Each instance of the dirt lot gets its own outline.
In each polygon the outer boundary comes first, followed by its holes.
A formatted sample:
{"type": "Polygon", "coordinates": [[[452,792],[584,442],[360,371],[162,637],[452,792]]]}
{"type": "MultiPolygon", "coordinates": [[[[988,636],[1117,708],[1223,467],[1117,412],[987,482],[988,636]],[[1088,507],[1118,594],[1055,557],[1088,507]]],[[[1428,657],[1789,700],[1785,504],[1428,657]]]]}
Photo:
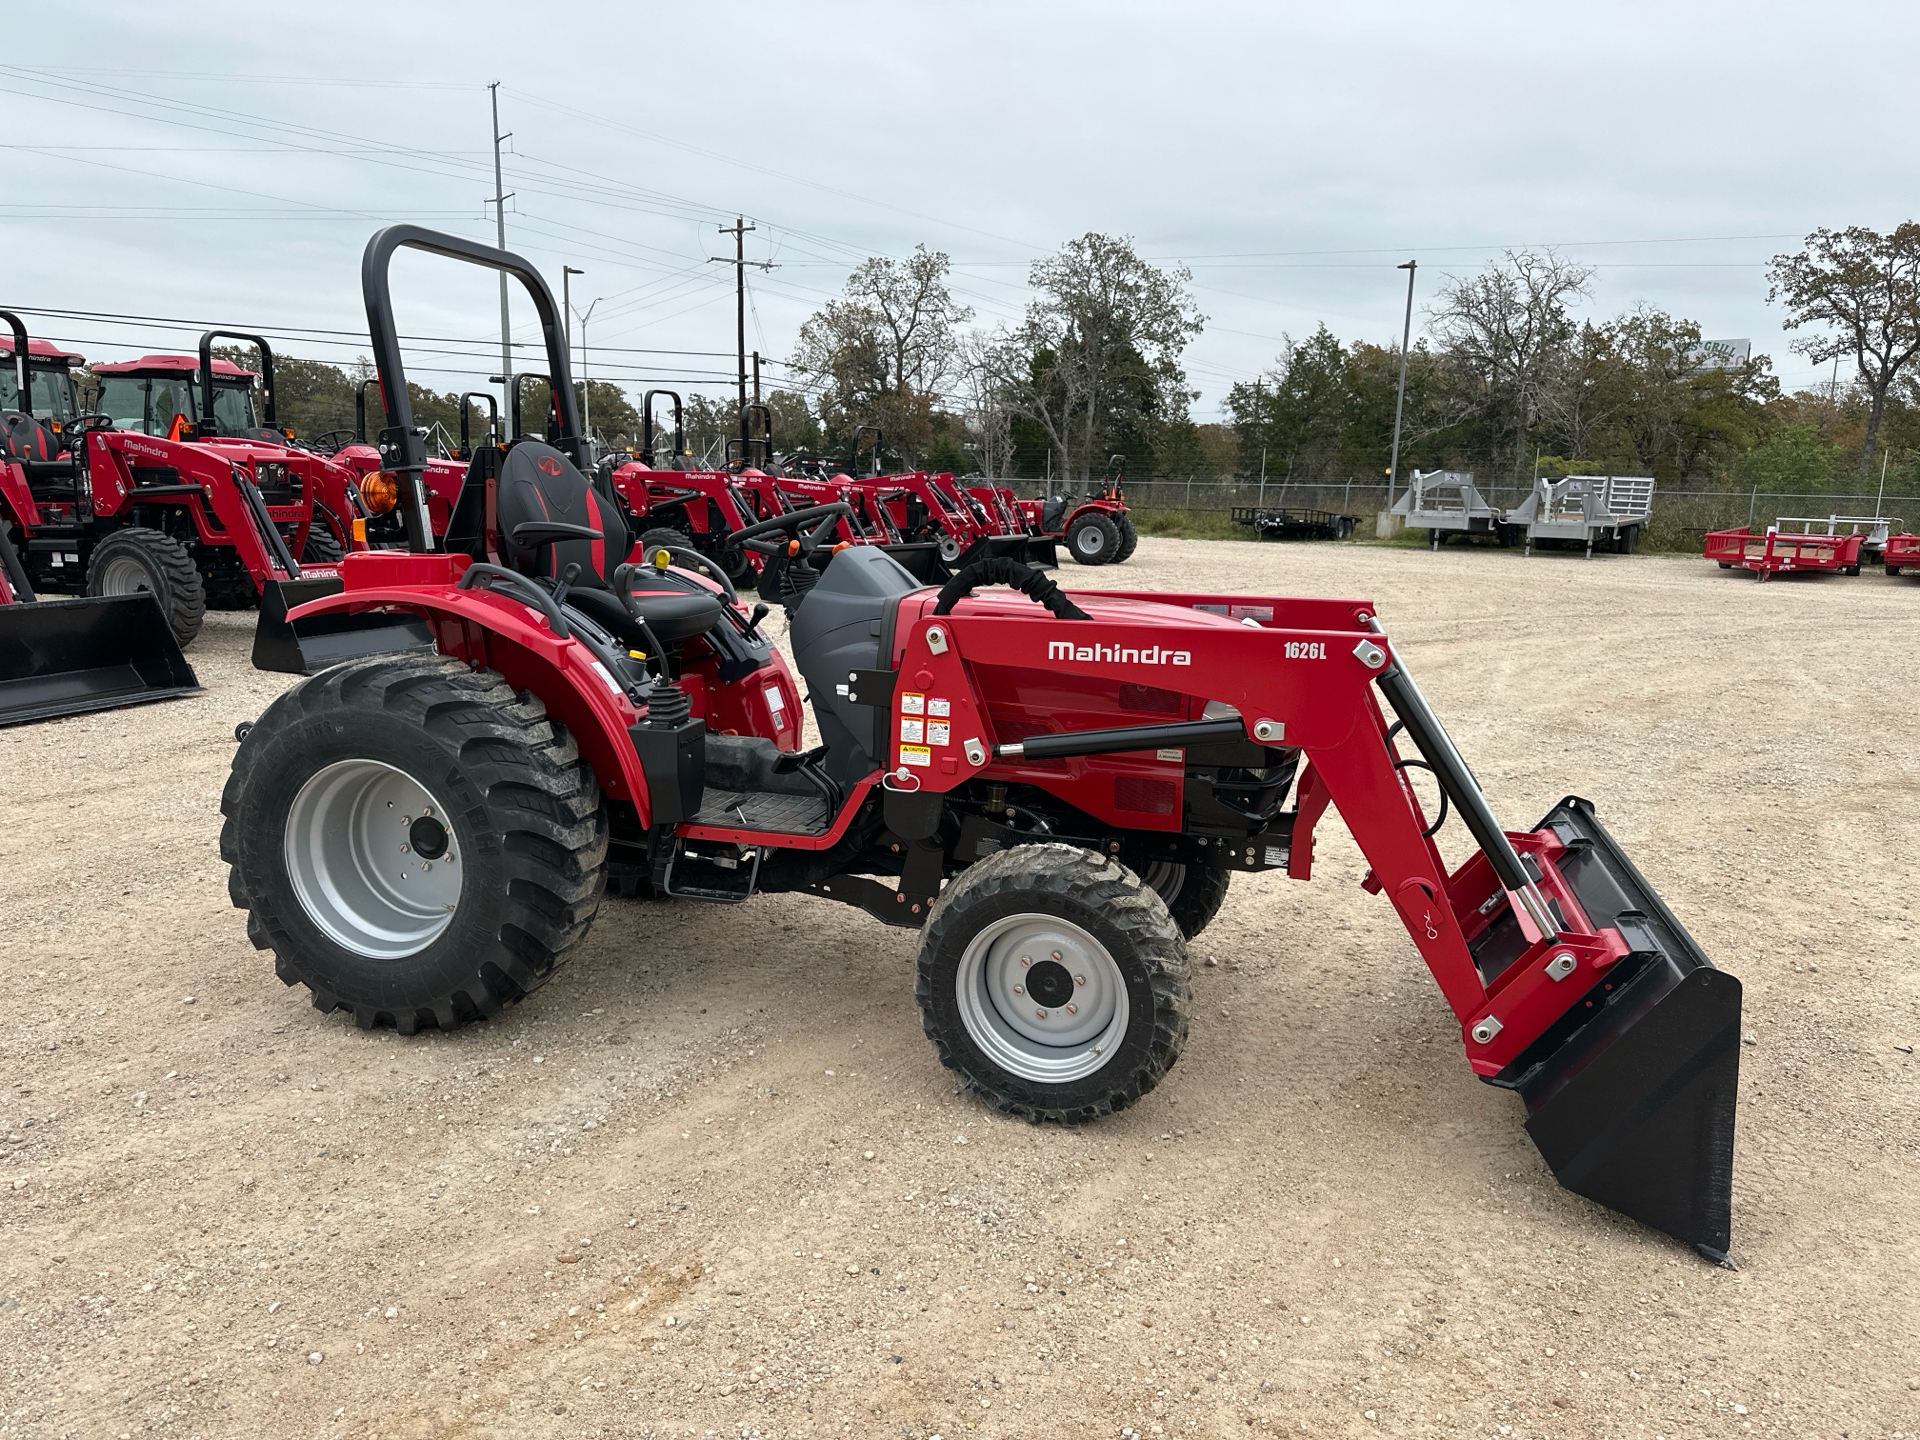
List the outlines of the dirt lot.
{"type": "Polygon", "coordinates": [[[1197,1013],[1185,1059],[1138,1109],[1078,1132],[1005,1122],[957,1091],[921,1033],[910,990],[911,937],[821,900],[765,897],[735,910],[613,901],[555,982],[497,1023],[408,1041],[314,1012],[248,943],[215,850],[233,724],[256,714],[282,682],[246,668],[251,617],[214,616],[191,654],[209,693],[190,701],[0,733],[9,820],[0,838],[0,972],[15,1000],[0,1024],[0,1437],[469,1435],[1022,1437],[1159,1435],[1920,1436],[1920,967],[1914,960],[1920,764],[1913,738],[1920,584],[1876,576],[1755,583],[1692,560],[1145,540],[1126,568],[1075,581],[1372,597],[1509,825],[1528,825],[1565,792],[1585,794],[1748,999],[1734,1201],[1734,1274],[1557,1188],[1521,1129],[1519,1100],[1473,1080],[1439,995],[1385,901],[1361,893],[1359,854],[1330,815],[1315,882],[1238,878],[1219,921],[1195,943],[1197,1013]]]}

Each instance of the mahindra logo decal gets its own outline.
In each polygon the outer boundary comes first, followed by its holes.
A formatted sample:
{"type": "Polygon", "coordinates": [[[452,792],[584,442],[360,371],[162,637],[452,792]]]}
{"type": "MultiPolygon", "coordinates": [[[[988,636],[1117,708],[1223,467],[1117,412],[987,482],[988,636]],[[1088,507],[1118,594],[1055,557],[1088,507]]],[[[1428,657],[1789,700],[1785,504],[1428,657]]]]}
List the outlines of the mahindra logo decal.
{"type": "Polygon", "coordinates": [[[562,472],[562,466],[556,458],[551,456],[541,456],[536,460],[537,467],[546,475],[558,477],[562,472]]]}
{"type": "Polygon", "coordinates": [[[1048,659],[1136,665],[1162,665],[1191,666],[1191,653],[1183,650],[1166,650],[1154,645],[1144,649],[1111,647],[1102,645],[1078,646],[1067,640],[1055,640],[1048,643],[1048,659]]]}

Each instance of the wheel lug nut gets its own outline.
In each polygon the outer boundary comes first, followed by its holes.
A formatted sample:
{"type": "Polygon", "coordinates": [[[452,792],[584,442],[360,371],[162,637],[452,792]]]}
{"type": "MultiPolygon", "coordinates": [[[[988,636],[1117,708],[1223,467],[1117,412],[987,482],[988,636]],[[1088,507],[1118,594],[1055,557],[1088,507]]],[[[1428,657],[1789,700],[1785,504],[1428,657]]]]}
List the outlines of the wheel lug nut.
{"type": "Polygon", "coordinates": [[[1044,1021],[1048,1018],[1048,1013],[1044,1009],[1036,1010],[1036,1017],[1044,1021]]]}
{"type": "Polygon", "coordinates": [[[1031,957],[1022,955],[1020,962],[1023,967],[1032,965],[1031,957]]]}
{"type": "Polygon", "coordinates": [[[407,853],[410,847],[406,844],[402,844],[399,849],[403,853],[407,853]]]}
{"type": "Polygon", "coordinates": [[[1070,1004],[1065,1007],[1066,1011],[1069,1015],[1073,1015],[1077,1014],[1077,1007],[1070,1004]]]}
{"type": "Polygon", "coordinates": [[[411,817],[402,815],[400,822],[403,826],[411,825],[411,817]]]}
{"type": "Polygon", "coordinates": [[[1056,950],[1051,953],[1051,958],[1055,963],[1062,961],[1062,953],[1056,950]]]}
{"type": "Polygon", "coordinates": [[[1086,982],[1084,976],[1076,975],[1074,978],[1076,984],[1079,985],[1084,986],[1086,982]]]}
{"type": "Polygon", "coordinates": [[[1014,993],[1017,995],[1025,994],[1023,988],[1019,986],[1014,986],[1014,993]]]}

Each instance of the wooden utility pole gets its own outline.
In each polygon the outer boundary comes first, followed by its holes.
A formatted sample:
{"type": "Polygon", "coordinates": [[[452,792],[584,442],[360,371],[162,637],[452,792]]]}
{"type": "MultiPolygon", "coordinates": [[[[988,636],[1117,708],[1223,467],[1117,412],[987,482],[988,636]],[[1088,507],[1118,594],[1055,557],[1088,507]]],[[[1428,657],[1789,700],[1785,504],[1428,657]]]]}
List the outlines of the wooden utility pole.
{"type": "Polygon", "coordinates": [[[770,262],[746,262],[744,258],[744,236],[758,227],[745,225],[744,216],[739,216],[734,227],[719,227],[719,233],[733,235],[736,240],[736,255],[730,261],[725,257],[709,257],[713,262],[733,264],[736,270],[737,344],[738,372],[738,413],[742,460],[745,460],[749,436],[747,386],[747,351],[745,341],[745,298],[744,271],[749,263],[764,270],[774,268],[770,262]]]}

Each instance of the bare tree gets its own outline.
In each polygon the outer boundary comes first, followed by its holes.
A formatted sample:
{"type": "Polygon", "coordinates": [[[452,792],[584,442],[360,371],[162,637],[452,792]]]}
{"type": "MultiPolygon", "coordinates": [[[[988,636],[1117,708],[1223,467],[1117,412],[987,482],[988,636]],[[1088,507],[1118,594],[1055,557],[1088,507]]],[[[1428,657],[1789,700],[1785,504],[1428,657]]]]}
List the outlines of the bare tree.
{"type": "Polygon", "coordinates": [[[945,281],[951,264],[946,254],[918,246],[906,260],[875,256],[861,263],[847,279],[843,298],[830,301],[802,326],[793,356],[794,369],[821,384],[821,416],[835,434],[861,423],[880,422],[895,445],[914,452],[924,447],[930,407],[952,376],[960,325],[972,316],[970,310],[954,301],[945,281]]]}
{"type": "Polygon", "coordinates": [[[962,420],[967,433],[966,448],[977,457],[982,475],[997,481],[1011,474],[1012,448],[1011,426],[1013,414],[995,374],[992,350],[993,342],[975,331],[962,337],[957,354],[962,420]]]}
{"type": "Polygon", "coordinates": [[[1769,264],[1769,301],[1782,301],[1789,312],[1783,328],[1817,325],[1829,327],[1828,335],[1799,337],[1792,346],[1817,364],[1849,353],[1854,358],[1861,384],[1869,396],[1869,415],[1859,468],[1865,473],[1871,463],[1888,397],[1903,370],[1920,351],[1920,224],[1909,220],[1885,235],[1858,225],[1839,232],[1821,228],[1809,235],[1800,253],[1776,256],[1769,264]]]}
{"type": "Polygon", "coordinates": [[[1086,480],[1105,453],[1114,411],[1141,404],[1184,415],[1187,394],[1178,356],[1204,323],[1184,285],[1192,278],[1186,269],[1164,271],[1138,257],[1129,238],[1088,233],[1032,267],[1029,282],[1038,293],[1021,324],[992,348],[990,372],[1009,406],[1045,430],[1068,476],[1086,480]]]}
{"type": "Polygon", "coordinates": [[[1431,331],[1480,387],[1488,420],[1495,432],[1508,440],[1516,479],[1524,462],[1527,436],[1540,413],[1545,383],[1553,363],[1576,333],[1567,303],[1587,293],[1593,272],[1550,251],[1507,251],[1501,263],[1467,278],[1449,276],[1430,312],[1431,331]]]}

